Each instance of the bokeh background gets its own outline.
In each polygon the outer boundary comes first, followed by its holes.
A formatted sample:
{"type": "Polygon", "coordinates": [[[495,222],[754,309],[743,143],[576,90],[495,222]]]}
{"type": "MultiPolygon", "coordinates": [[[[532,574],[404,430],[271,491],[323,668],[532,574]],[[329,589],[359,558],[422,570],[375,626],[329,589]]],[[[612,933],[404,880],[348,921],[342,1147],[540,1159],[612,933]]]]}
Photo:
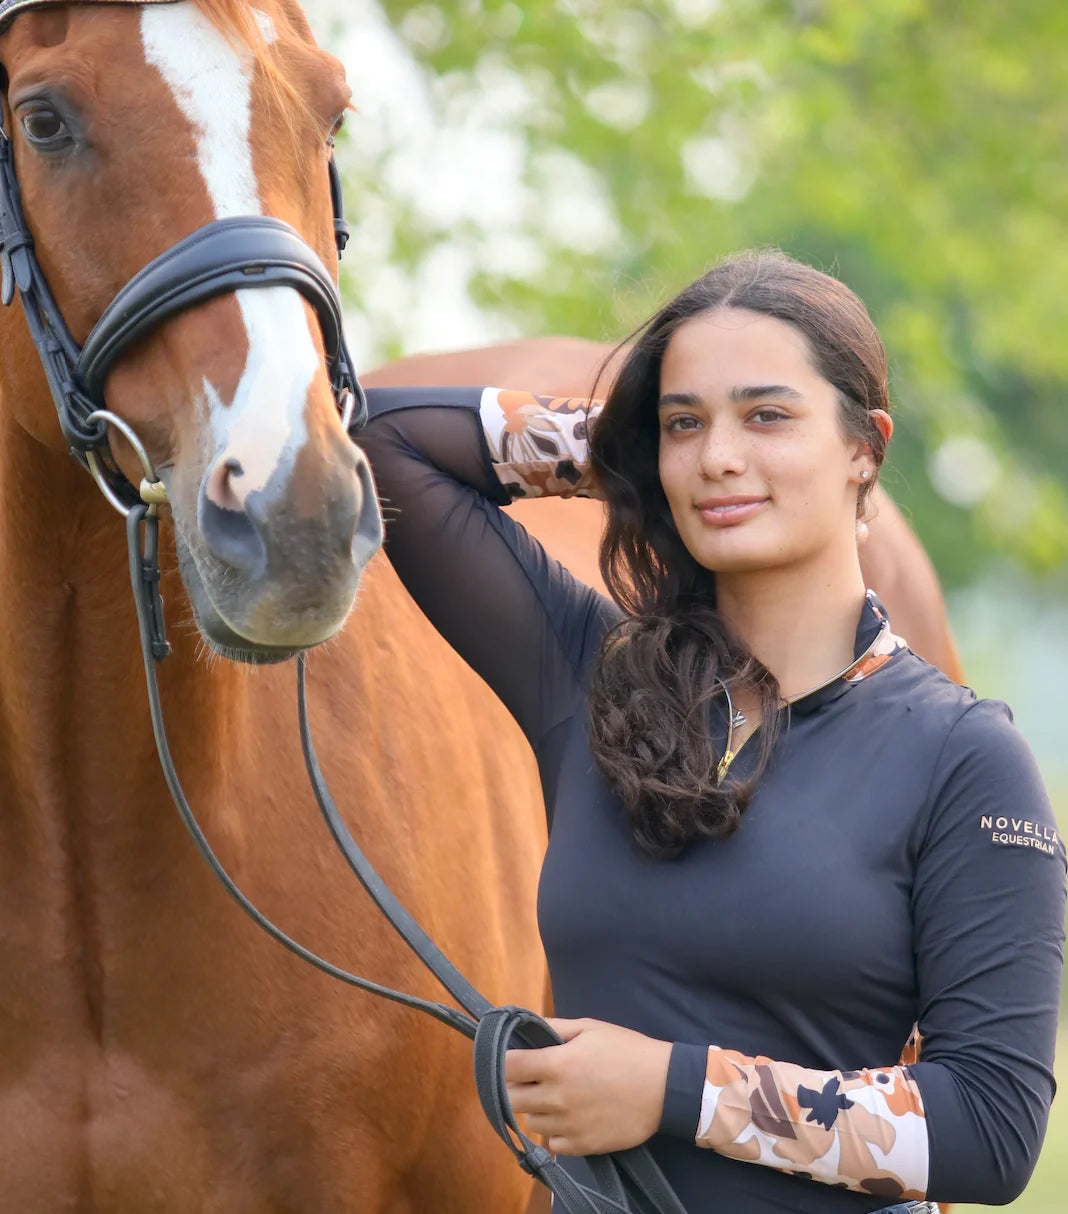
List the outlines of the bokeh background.
{"type": "MultiPolygon", "coordinates": [[[[452,0],[439,4],[388,0],[305,0],[317,35],[347,66],[356,104],[340,146],[354,236],[344,265],[350,339],[362,367],[405,353],[560,332],[615,342],[719,254],[771,243],[841,277],[866,300],[888,348],[898,426],[883,480],[911,518],[942,577],[969,681],[981,695],[1006,699],[1038,757],[1061,821],[1068,830],[1068,286],[1068,76],[1068,6],[1049,0],[687,0],[452,0]]],[[[1043,1158],[1016,1214],[1062,1214],[1068,1207],[1068,1098],[1057,1103],[1043,1158]]]]}

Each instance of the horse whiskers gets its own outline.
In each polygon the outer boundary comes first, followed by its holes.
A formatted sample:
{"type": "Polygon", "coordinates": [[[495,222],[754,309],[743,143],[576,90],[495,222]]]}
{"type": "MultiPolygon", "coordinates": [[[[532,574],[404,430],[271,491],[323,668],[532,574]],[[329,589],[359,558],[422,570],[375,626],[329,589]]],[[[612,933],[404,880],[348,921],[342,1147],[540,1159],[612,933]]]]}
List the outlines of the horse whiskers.
{"type": "Polygon", "coordinates": [[[201,664],[207,669],[209,673],[213,671],[218,662],[218,654],[202,635],[198,634],[194,658],[195,662],[199,665],[201,664]]]}
{"type": "Polygon", "coordinates": [[[325,655],[330,654],[331,651],[338,648],[340,635],[342,629],[337,629],[339,630],[320,643],[315,647],[325,655]]]}

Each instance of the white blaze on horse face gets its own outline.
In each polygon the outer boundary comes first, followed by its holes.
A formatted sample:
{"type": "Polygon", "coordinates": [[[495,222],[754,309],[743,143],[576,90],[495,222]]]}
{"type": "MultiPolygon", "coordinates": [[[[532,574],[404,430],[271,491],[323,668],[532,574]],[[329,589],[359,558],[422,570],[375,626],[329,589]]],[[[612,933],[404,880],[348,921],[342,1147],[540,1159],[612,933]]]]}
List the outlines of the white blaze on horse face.
{"type": "MultiPolygon", "coordinates": [[[[302,299],[292,287],[236,291],[248,338],[248,359],[231,403],[224,404],[217,389],[205,379],[203,401],[213,434],[217,459],[237,459],[243,473],[220,483],[243,506],[249,493],[265,490],[273,474],[291,466],[308,435],[304,418],[309,388],[321,363],[302,299]]],[[[250,146],[253,60],[251,54],[233,46],[191,0],[174,3],[146,5],[140,18],[145,60],[160,72],[195,133],[199,168],[218,218],[263,214],[250,146]]],[[[257,14],[266,40],[272,42],[277,35],[267,14],[257,14]]],[[[213,477],[206,484],[213,497],[220,492],[213,477]]],[[[232,499],[215,501],[219,506],[233,506],[232,499]]]]}

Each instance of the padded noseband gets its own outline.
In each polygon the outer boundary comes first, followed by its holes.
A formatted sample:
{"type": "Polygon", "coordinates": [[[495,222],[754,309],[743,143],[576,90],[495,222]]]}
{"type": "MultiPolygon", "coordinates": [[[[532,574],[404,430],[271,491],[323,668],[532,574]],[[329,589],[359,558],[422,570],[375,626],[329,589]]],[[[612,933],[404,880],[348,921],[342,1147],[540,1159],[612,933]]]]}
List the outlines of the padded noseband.
{"type": "Polygon", "coordinates": [[[250,288],[291,287],[300,292],[317,311],[335,393],[352,387],[353,378],[343,334],[341,308],[336,288],[318,256],[290,225],[271,217],[253,216],[224,219],[208,224],[166,251],[134,276],[118,293],[88,336],[73,370],[88,400],[102,403],[104,382],[111,367],[128,348],[171,317],[214,297],[250,288]]]}

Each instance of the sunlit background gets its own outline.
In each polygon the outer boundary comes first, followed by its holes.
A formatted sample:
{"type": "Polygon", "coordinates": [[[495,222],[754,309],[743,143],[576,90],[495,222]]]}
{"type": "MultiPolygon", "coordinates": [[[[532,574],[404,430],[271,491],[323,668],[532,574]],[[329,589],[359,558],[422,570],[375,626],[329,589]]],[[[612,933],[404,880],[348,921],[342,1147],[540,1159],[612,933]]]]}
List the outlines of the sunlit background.
{"type": "MultiPolygon", "coordinates": [[[[884,480],[912,520],[942,577],[969,681],[980,694],[1007,699],[1039,759],[1062,822],[1068,827],[1068,432],[1065,410],[1068,375],[1068,87],[1068,6],[1047,0],[649,0],[633,7],[619,0],[460,0],[442,5],[369,0],[305,0],[319,37],[347,66],[356,101],[340,151],[354,236],[345,263],[350,340],[363,368],[399,354],[561,332],[614,342],[722,252],[771,243],[841,277],[866,300],[888,346],[898,426],[884,480]]],[[[1068,1101],[1061,1101],[1035,1179],[1012,1209],[1021,1214],[1061,1214],[1068,1205],[1068,1101]]]]}

